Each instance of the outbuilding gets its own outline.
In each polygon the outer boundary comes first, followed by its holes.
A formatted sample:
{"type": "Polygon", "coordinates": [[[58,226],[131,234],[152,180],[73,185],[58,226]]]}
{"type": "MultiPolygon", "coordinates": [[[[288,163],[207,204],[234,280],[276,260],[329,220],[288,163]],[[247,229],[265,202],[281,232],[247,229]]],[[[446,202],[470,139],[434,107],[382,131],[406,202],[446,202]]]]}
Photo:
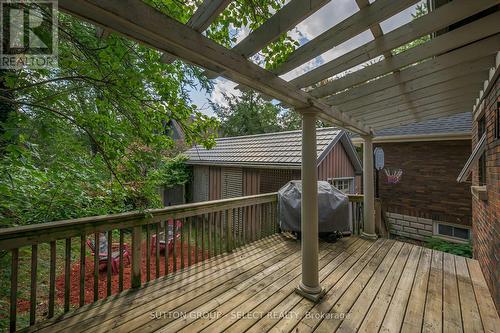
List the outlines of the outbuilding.
{"type": "MultiPolygon", "coordinates": [[[[290,180],[301,180],[302,135],[300,130],[293,131],[234,137],[216,139],[216,146],[209,150],[196,145],[185,153],[190,159],[186,162],[193,167],[192,196],[192,201],[196,202],[275,192],[290,180]]],[[[318,174],[318,180],[325,180],[347,193],[358,193],[360,189],[360,176],[362,172],[362,166],[356,150],[346,132],[337,128],[317,128],[317,147],[316,151],[318,174]]]]}

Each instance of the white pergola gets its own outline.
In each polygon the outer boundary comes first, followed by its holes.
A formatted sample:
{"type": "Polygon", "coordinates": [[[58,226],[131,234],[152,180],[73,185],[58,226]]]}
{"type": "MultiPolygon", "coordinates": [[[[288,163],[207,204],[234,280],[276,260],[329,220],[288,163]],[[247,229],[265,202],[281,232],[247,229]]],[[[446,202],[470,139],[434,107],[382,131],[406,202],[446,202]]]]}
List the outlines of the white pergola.
{"type": "Polygon", "coordinates": [[[302,281],[297,289],[299,293],[316,301],[323,295],[318,276],[317,200],[316,187],[317,174],[315,150],[316,144],[315,120],[320,119],[360,134],[364,141],[364,237],[376,238],[374,223],[375,216],[374,201],[372,138],[375,130],[469,111],[491,68],[495,66],[495,57],[500,48],[500,0],[455,0],[451,2],[436,0],[430,2],[443,4],[426,15],[384,34],[380,23],[419,2],[419,0],[355,0],[359,11],[298,48],[278,68],[271,72],[253,63],[249,58],[327,4],[330,0],[292,0],[232,49],[227,49],[201,34],[226,7],[232,0],[205,0],[187,24],[182,24],[139,0],[59,0],[59,9],[93,23],[108,31],[113,31],[163,52],[162,61],[169,62],[176,58],[204,68],[209,77],[221,76],[262,93],[293,108],[303,116],[302,178],[303,182],[302,223],[302,281]],[[279,77],[367,30],[372,31],[373,40],[290,81],[286,81],[279,77]],[[434,34],[430,41],[395,55],[390,51],[428,34],[434,34]],[[380,61],[341,76],[337,75],[380,56],[380,61]]]}

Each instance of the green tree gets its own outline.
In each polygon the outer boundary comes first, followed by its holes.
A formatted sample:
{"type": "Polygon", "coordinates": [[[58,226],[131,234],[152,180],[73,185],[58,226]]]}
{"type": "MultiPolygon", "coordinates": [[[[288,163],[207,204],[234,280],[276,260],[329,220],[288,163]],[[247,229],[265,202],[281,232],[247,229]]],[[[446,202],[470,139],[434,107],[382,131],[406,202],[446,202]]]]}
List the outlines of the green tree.
{"type": "MultiPolygon", "coordinates": [[[[172,185],[185,183],[189,177],[174,141],[168,133],[170,120],[175,120],[185,132],[186,144],[199,143],[209,147],[213,145],[218,126],[218,121],[199,112],[191,102],[188,93],[190,87],[200,85],[210,92],[213,84],[202,75],[202,69],[177,61],[164,65],[160,60],[161,53],[113,33],[105,36],[96,33],[96,27],[71,16],[59,13],[59,63],[57,68],[36,69],[25,67],[18,70],[0,72],[1,129],[0,134],[0,226],[32,223],[159,206],[158,186],[163,184],[172,185]]],[[[254,29],[283,4],[283,0],[239,0],[232,3],[206,32],[209,37],[226,46],[234,45],[234,30],[244,26],[254,29]]],[[[149,0],[148,3],[185,24],[201,1],[187,2],[168,0],[149,0]]],[[[287,36],[282,36],[274,45],[283,55],[277,57],[264,57],[267,67],[283,58],[294,45],[287,36]]],[[[50,13],[41,12],[43,19],[51,20],[50,13]]]]}
{"type": "Polygon", "coordinates": [[[268,101],[266,101],[258,94],[252,91],[246,91],[239,97],[225,94],[224,97],[227,105],[222,105],[212,104],[215,113],[221,121],[221,132],[222,136],[236,136],[258,134],[280,131],[282,129],[279,123],[279,116],[282,111],[280,107],[268,101]]]}

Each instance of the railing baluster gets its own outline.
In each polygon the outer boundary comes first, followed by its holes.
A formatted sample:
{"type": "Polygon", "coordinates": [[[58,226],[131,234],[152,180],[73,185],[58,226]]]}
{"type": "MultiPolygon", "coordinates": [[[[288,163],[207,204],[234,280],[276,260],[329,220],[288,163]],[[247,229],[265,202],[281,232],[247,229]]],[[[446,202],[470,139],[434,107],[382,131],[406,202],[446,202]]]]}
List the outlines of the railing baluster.
{"type": "Polygon", "coordinates": [[[17,300],[18,278],[18,274],[19,250],[16,248],[12,250],[11,259],[11,275],[10,298],[10,319],[9,317],[10,325],[10,332],[16,332],[17,314],[17,300]]]}
{"type": "Polygon", "coordinates": [[[82,233],[80,240],[80,279],[79,283],[80,283],[79,289],[80,287],[79,300],[79,305],[80,307],[84,305],[85,303],[85,280],[86,252],[86,235],[82,233]]]}
{"type": "Polygon", "coordinates": [[[177,221],[175,220],[173,220],[173,272],[176,272],[177,270],[177,243],[177,221]]]}
{"type": "Polygon", "coordinates": [[[140,287],[142,282],[141,279],[141,273],[142,249],[141,251],[142,227],[140,226],[134,226],[132,232],[132,269],[131,267],[132,275],[131,284],[132,288],[136,288],[140,287]]]}
{"type": "Polygon", "coordinates": [[[35,324],[36,318],[36,309],[37,287],[37,273],[38,255],[37,257],[38,249],[38,244],[32,245],[31,260],[31,281],[30,304],[30,326],[35,324]]]}
{"type": "Polygon", "coordinates": [[[149,282],[151,279],[151,274],[150,270],[151,262],[151,242],[150,227],[150,223],[146,224],[146,280],[149,282]]]}
{"type": "Polygon", "coordinates": [[[99,266],[100,246],[100,240],[99,233],[95,233],[94,235],[95,239],[95,243],[94,264],[94,294],[93,296],[94,302],[98,300],[99,294],[98,295],[99,289],[99,266]]]}
{"type": "Polygon", "coordinates": [[[192,265],[192,261],[191,242],[192,224],[192,219],[190,216],[188,219],[187,217],[188,225],[188,238],[187,242],[188,250],[188,266],[190,266],[192,265]]]}
{"type": "Polygon", "coordinates": [[[218,255],[220,240],[220,231],[218,230],[219,224],[218,225],[219,214],[218,212],[214,212],[213,215],[213,220],[212,220],[214,232],[213,235],[213,250],[214,256],[218,255]]]}
{"type": "MultiPolygon", "coordinates": [[[[124,233],[123,229],[120,229],[119,244],[119,284],[118,288],[119,292],[123,292],[123,283],[124,263],[124,259],[123,255],[124,249],[124,233]]],[[[129,256],[131,255],[132,254],[128,253],[129,256]]],[[[129,257],[129,261],[130,261],[130,257],[129,257]]]]}
{"type": "Polygon", "coordinates": [[[243,207],[243,229],[242,227],[243,233],[243,244],[245,245],[247,244],[248,230],[249,226],[248,207],[246,206],[247,207],[243,207]]]}
{"type": "Polygon", "coordinates": [[[180,228],[180,253],[181,257],[180,259],[181,269],[184,269],[184,257],[185,253],[184,248],[184,227],[185,219],[183,219],[182,222],[182,224],[180,228]]]}
{"type": "Polygon", "coordinates": [[[194,227],[195,249],[195,263],[198,263],[199,261],[199,243],[198,245],[199,237],[198,238],[199,231],[198,233],[199,227],[199,218],[197,215],[194,219],[194,223],[195,223],[194,227]]]}
{"type": "Polygon", "coordinates": [[[213,222],[214,222],[216,217],[215,213],[209,213],[208,216],[208,232],[207,236],[208,242],[208,253],[207,255],[209,258],[216,255],[215,247],[216,245],[216,229],[214,224],[213,226],[213,222]]]}
{"type": "Polygon", "coordinates": [[[155,260],[156,274],[156,278],[159,278],[160,276],[160,230],[160,223],[156,223],[155,228],[156,235],[155,240],[155,260]]]}
{"type": "Polygon", "coordinates": [[[66,240],[65,247],[65,275],[64,280],[65,278],[64,289],[64,311],[65,313],[69,311],[70,305],[70,293],[71,287],[70,283],[71,279],[70,280],[71,270],[71,238],[67,238],[66,240]]]}
{"type": "Polygon", "coordinates": [[[112,230],[107,231],[107,250],[108,254],[107,267],[107,296],[110,296],[112,291],[112,272],[113,268],[112,265],[113,261],[112,238],[112,230]]]}
{"type": "Polygon", "coordinates": [[[201,249],[202,253],[201,260],[204,261],[206,257],[205,248],[205,218],[202,218],[201,229],[201,249]]]}
{"type": "Polygon", "coordinates": [[[225,211],[221,211],[220,214],[220,218],[219,222],[220,228],[220,237],[219,250],[219,254],[223,254],[225,250],[226,250],[224,245],[226,241],[225,226],[225,221],[227,217],[225,213],[225,211]]]}
{"type": "Polygon", "coordinates": [[[165,274],[166,276],[169,272],[169,230],[168,226],[169,224],[168,220],[165,220],[164,225],[165,226],[164,233],[165,251],[164,249],[165,257],[164,256],[165,263],[165,274]]]}
{"type": "Polygon", "coordinates": [[[55,288],[56,268],[56,241],[51,241],[50,244],[50,270],[49,277],[49,301],[48,318],[52,318],[54,315],[55,288]]]}
{"type": "Polygon", "coordinates": [[[232,233],[233,213],[233,209],[231,208],[227,210],[226,219],[226,251],[227,253],[231,253],[233,249],[232,240],[232,233]]]}
{"type": "Polygon", "coordinates": [[[249,228],[250,226],[249,235],[249,242],[251,242],[255,239],[253,239],[254,233],[254,225],[253,210],[253,206],[249,206],[249,228]]]}

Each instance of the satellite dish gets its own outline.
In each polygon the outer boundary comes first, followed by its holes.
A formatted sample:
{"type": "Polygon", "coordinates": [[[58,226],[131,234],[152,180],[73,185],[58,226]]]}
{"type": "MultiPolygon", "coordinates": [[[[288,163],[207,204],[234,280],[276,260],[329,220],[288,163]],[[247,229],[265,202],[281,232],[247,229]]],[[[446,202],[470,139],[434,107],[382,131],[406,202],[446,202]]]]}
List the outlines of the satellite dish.
{"type": "Polygon", "coordinates": [[[376,170],[382,170],[384,167],[385,160],[384,156],[384,152],[382,148],[380,147],[378,147],[374,149],[375,166],[376,170]]]}

